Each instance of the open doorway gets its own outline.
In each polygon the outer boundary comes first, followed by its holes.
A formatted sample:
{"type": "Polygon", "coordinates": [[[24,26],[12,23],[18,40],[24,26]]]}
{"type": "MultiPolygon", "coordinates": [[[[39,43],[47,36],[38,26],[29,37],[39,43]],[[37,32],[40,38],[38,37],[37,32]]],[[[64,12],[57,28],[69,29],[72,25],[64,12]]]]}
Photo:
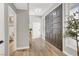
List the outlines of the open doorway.
{"type": "Polygon", "coordinates": [[[12,55],[12,54],[16,49],[16,14],[13,9],[9,6],[8,7],[8,32],[9,30],[8,39],[8,55],[12,55]]]}

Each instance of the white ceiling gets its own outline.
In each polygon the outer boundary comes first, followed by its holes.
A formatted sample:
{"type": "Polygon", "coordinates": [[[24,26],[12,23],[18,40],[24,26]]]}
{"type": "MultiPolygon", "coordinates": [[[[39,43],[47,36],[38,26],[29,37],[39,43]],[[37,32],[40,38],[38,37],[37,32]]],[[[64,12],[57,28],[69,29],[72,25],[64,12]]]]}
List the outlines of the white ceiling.
{"type": "Polygon", "coordinates": [[[30,3],[29,6],[29,14],[32,15],[40,15],[40,16],[44,14],[48,9],[49,11],[49,7],[50,8],[55,4],[53,3],[30,3]],[[40,9],[40,12],[35,12],[36,9],[40,9]]]}
{"type": "MultiPolygon", "coordinates": [[[[53,6],[55,6],[55,3],[29,3],[29,14],[32,15],[37,15],[41,16],[48,10],[53,6]]],[[[27,3],[14,3],[14,4],[17,10],[18,9],[27,10],[27,3]]]]}
{"type": "Polygon", "coordinates": [[[27,10],[27,3],[14,3],[14,4],[16,8],[16,9],[27,10]]]}

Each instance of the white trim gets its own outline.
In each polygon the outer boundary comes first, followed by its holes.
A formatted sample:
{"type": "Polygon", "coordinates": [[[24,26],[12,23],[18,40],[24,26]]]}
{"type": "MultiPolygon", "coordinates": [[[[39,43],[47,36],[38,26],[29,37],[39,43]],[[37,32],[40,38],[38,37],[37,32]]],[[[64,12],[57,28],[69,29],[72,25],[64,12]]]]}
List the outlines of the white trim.
{"type": "Polygon", "coordinates": [[[64,4],[62,4],[62,49],[64,53],[64,43],[65,45],[64,38],[64,18],[65,20],[64,16],[65,18],[64,11],[64,7],[65,9],[64,4]]]}
{"type": "Polygon", "coordinates": [[[45,36],[42,32],[41,36],[42,34],[42,39],[46,40],[45,39],[45,36]]]}
{"type": "Polygon", "coordinates": [[[24,49],[29,49],[29,47],[24,47],[20,48],[15,49],[17,50],[24,49]]]}
{"type": "Polygon", "coordinates": [[[73,56],[65,51],[63,51],[65,55],[66,54],[68,56],[73,56]]]}
{"type": "Polygon", "coordinates": [[[44,36],[41,38],[45,40],[45,37],[44,36]]]}
{"type": "Polygon", "coordinates": [[[65,5],[66,4],[61,4],[63,5],[62,8],[63,12],[62,10],[62,16],[63,16],[62,20],[63,28],[62,27],[63,33],[62,32],[63,37],[63,41],[62,39],[63,47],[63,53],[67,55],[68,56],[72,56],[72,55],[65,51],[65,43],[64,32],[64,26],[65,14],[63,13],[65,13],[64,9],[66,8],[65,5]]]}

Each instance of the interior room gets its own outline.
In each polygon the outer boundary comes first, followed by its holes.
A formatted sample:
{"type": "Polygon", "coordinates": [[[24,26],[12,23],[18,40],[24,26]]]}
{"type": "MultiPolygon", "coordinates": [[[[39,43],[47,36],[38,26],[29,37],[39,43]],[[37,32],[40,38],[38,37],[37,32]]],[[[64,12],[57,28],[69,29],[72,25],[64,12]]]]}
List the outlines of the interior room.
{"type": "Polygon", "coordinates": [[[0,28],[1,26],[0,33],[0,55],[3,56],[79,56],[79,3],[0,3],[0,28]]]}

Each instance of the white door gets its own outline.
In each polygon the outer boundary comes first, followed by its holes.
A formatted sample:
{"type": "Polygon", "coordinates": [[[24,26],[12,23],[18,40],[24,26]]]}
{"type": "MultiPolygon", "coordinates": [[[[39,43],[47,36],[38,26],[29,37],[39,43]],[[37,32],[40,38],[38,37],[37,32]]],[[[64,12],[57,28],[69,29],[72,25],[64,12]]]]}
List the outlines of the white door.
{"type": "Polygon", "coordinates": [[[41,36],[40,24],[40,22],[35,22],[34,24],[33,22],[33,27],[32,38],[40,38],[41,36]]]}

